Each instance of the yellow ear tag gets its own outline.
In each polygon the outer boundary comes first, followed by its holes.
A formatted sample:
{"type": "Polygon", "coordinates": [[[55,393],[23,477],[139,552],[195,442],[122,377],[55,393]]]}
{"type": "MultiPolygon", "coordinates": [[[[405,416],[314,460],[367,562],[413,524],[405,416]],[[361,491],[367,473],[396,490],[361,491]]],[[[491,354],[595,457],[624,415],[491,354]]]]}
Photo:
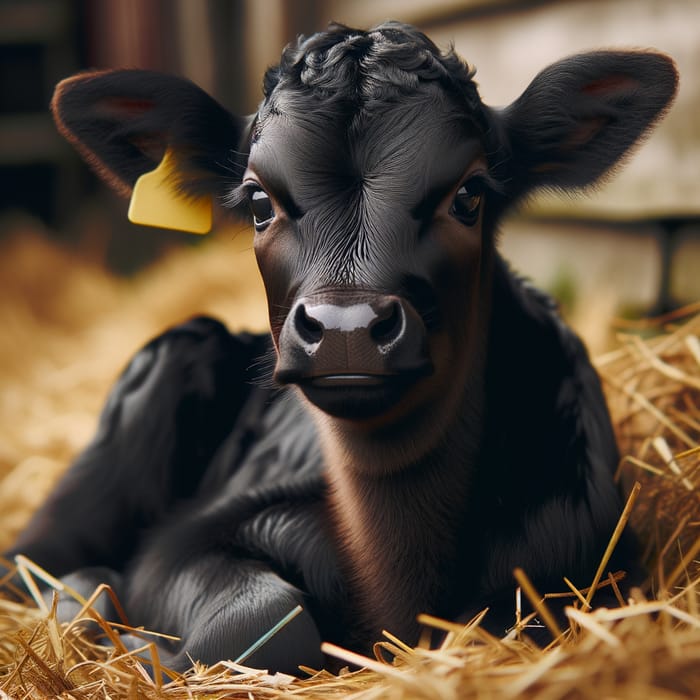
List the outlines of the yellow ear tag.
{"type": "Polygon", "coordinates": [[[173,229],[200,234],[208,233],[212,226],[212,200],[210,196],[191,198],[178,191],[174,184],[177,167],[176,159],[171,149],[167,149],[161,162],[156,169],[139,177],[134,186],[127,216],[132,223],[150,226],[173,229]]]}

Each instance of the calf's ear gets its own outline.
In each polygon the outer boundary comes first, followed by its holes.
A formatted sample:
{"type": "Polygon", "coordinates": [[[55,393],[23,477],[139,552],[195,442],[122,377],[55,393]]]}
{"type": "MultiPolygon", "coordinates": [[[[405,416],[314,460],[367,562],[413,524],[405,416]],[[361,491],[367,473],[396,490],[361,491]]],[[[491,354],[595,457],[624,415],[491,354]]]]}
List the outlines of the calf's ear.
{"type": "Polygon", "coordinates": [[[538,186],[565,188],[584,187],[593,183],[611,169],[651,128],[665,114],[677,91],[678,75],[672,60],[664,55],[652,52],[615,52],[601,51],[574,56],[553,64],[537,75],[521,97],[502,112],[512,158],[512,180],[517,195],[538,186]]]}
{"type": "Polygon", "coordinates": [[[115,70],[79,74],[63,81],[56,87],[51,106],[58,129],[107,183],[123,195],[129,196],[137,179],[157,166],[168,151],[177,161],[177,167],[172,169],[178,190],[188,197],[208,194],[221,195],[241,178],[245,165],[247,147],[243,145],[251,119],[234,116],[197,86],[185,79],[143,70],[115,70]]]}

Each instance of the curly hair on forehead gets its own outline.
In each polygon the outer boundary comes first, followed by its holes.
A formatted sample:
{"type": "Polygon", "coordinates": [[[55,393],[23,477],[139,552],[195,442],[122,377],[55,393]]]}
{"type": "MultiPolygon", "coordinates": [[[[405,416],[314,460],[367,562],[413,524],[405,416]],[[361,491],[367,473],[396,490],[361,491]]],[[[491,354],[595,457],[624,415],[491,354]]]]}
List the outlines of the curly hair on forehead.
{"type": "Polygon", "coordinates": [[[338,100],[361,106],[371,101],[384,99],[415,91],[424,82],[438,82],[451,95],[465,102],[465,107],[479,111],[481,103],[473,78],[475,71],[455,53],[453,47],[443,53],[426,35],[413,27],[392,20],[365,31],[332,22],[327,31],[307,37],[302,36],[285,48],[279,65],[268,69],[264,79],[264,96],[268,101],[276,88],[306,89],[325,99],[338,100]]]}

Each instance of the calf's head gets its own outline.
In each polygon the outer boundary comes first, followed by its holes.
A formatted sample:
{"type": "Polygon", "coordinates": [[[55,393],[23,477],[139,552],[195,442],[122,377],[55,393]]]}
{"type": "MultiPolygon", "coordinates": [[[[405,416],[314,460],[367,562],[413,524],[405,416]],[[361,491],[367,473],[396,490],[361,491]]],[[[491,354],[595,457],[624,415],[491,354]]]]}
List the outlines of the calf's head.
{"type": "Polygon", "coordinates": [[[485,361],[496,225],[505,208],[536,187],[578,188],[597,181],[638,141],[665,110],[675,94],[677,75],[670,59],[652,52],[595,52],[561,60],[538,75],[520,98],[504,109],[492,109],[481,103],[470,68],[452,52],[441,53],[429,39],[411,27],[390,22],[366,32],[337,26],[286,47],[279,65],[265,75],[263,101],[254,116],[235,117],[187,80],[136,70],[83,73],[59,84],[52,105],[60,130],[114,187],[128,195],[138,177],[154,168],[167,150],[177,159],[176,185],[184,198],[210,194],[231,210],[248,212],[255,228],[255,252],[267,292],[271,329],[277,353],[276,381],[298,385],[311,403],[323,412],[359,429],[390,425],[411,414],[443,411],[458,401],[470,379],[481,374],[485,361]]]}

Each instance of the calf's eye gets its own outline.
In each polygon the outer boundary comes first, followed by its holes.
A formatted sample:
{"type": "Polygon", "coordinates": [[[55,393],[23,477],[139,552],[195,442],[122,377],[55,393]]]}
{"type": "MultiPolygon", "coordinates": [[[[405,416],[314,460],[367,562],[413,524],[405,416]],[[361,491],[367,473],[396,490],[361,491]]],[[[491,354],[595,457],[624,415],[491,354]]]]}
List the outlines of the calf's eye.
{"type": "Polygon", "coordinates": [[[271,200],[267,193],[258,188],[250,190],[248,194],[249,205],[253,218],[256,231],[261,231],[269,225],[275,215],[271,200]]]}
{"type": "Polygon", "coordinates": [[[482,182],[477,178],[472,178],[464,183],[457,192],[450,209],[450,214],[456,218],[462,223],[467,226],[473,226],[478,220],[481,206],[484,194],[484,187],[482,182]]]}

